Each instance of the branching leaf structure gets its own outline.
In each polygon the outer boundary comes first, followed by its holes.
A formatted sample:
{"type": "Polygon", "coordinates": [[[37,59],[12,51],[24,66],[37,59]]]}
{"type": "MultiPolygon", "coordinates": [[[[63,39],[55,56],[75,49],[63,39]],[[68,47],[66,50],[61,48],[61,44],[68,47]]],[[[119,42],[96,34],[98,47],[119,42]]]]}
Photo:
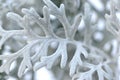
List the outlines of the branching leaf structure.
{"type": "MultiPolygon", "coordinates": [[[[60,7],[58,7],[50,0],[43,0],[46,5],[46,6],[43,7],[43,17],[40,16],[34,8],[27,9],[25,8],[22,9],[22,13],[25,15],[23,17],[15,13],[11,12],[10,11],[7,15],[7,17],[13,21],[14,21],[23,29],[19,30],[8,30],[10,31],[4,30],[1,26],[0,29],[0,36],[2,37],[0,41],[0,48],[6,41],[6,40],[15,36],[18,36],[22,38],[25,36],[26,38],[26,42],[27,44],[21,49],[14,53],[7,55],[0,55],[0,60],[7,60],[4,64],[0,66],[0,72],[4,72],[9,73],[10,71],[10,67],[13,61],[15,61],[18,57],[22,58],[21,64],[20,64],[18,72],[18,76],[21,77],[24,73],[24,72],[27,68],[30,69],[34,69],[35,71],[39,69],[44,66],[45,66],[49,69],[51,69],[54,65],[58,58],[60,58],[60,67],[63,69],[68,66],[69,66],[69,75],[74,78],[76,75],[77,73],[78,80],[92,80],[92,75],[96,70],[98,74],[98,80],[105,80],[104,77],[108,80],[112,80],[112,71],[108,64],[104,64],[105,61],[110,60],[109,56],[105,53],[99,49],[92,46],[92,44],[89,45],[85,43],[82,41],[78,41],[74,39],[75,36],[82,18],[82,15],[80,14],[76,15],[72,24],[69,21],[66,16],[64,4],[61,4],[60,7]],[[65,34],[65,38],[62,38],[56,35],[52,29],[53,29],[50,20],[50,16],[51,14],[55,16],[60,22],[62,25],[64,29],[65,34]],[[31,27],[31,22],[34,23],[35,23],[40,26],[38,27],[43,31],[45,35],[43,36],[41,36],[34,32],[31,27]],[[49,52],[49,46],[50,46],[52,42],[54,42],[58,43],[56,49],[53,53],[49,55],[48,50],[49,52]],[[69,59],[68,55],[71,55],[68,50],[69,50],[68,47],[69,44],[75,46],[75,51],[69,62],[68,57],[69,59]],[[83,73],[79,72],[79,76],[77,70],[77,69],[81,67],[81,66],[90,68],[90,71],[84,72],[83,73]],[[33,49],[37,44],[37,50],[33,49]],[[90,61],[91,58],[94,58],[94,61],[90,61]],[[105,70],[101,68],[103,67],[101,66],[105,66],[105,70]],[[97,64],[96,66],[94,63],[95,61],[97,64]]],[[[85,9],[85,16],[88,16],[83,20],[87,21],[84,23],[89,23],[90,17],[90,15],[87,15],[87,12],[89,12],[89,9],[85,9]],[[89,18],[88,20],[87,17],[88,17],[89,18]]],[[[89,38],[86,37],[87,36],[89,35],[89,30],[90,28],[87,29],[88,32],[85,34],[85,40],[89,41],[89,38]]],[[[89,37],[91,37],[92,33],[91,32],[89,37]]],[[[88,8],[89,8],[88,4],[87,7],[88,8]]],[[[87,27],[90,25],[86,25],[87,27]]]]}
{"type": "Polygon", "coordinates": [[[96,70],[98,78],[98,80],[104,80],[104,78],[109,79],[107,80],[112,80],[112,77],[114,77],[109,75],[110,73],[112,75],[112,71],[110,67],[107,65],[108,61],[102,64],[101,63],[97,65],[89,64],[90,63],[86,63],[83,65],[87,67],[91,69],[89,70],[88,71],[76,74],[73,78],[73,80],[77,78],[79,79],[77,80],[89,80],[87,79],[92,80],[93,80],[93,77],[92,77],[96,70]],[[104,70],[103,68],[104,66],[104,70]]]}

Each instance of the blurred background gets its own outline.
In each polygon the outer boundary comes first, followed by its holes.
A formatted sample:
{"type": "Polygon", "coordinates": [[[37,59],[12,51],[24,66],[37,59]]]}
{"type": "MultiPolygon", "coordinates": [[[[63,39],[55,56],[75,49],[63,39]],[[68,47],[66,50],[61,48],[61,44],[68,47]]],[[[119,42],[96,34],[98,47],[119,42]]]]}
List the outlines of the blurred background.
{"type": "MultiPolygon", "coordinates": [[[[91,39],[92,41],[92,45],[93,45],[103,50],[107,53],[114,58],[117,54],[117,50],[119,46],[118,43],[118,42],[115,38],[110,32],[106,30],[106,27],[105,14],[110,14],[110,0],[50,0],[59,7],[62,2],[65,6],[66,13],[68,20],[72,23],[73,23],[73,19],[78,13],[82,13],[80,14],[84,15],[84,4],[87,3],[90,5],[91,11],[91,12],[87,14],[91,14],[91,18],[90,25],[87,26],[89,26],[91,30],[89,31],[93,32],[92,35],[91,39]]],[[[61,70],[58,64],[57,66],[52,68],[52,70],[48,70],[44,67],[35,72],[31,70],[26,70],[24,75],[22,78],[18,78],[17,73],[18,67],[21,61],[21,59],[16,59],[18,60],[13,63],[12,64],[10,71],[11,69],[11,71],[9,75],[6,75],[6,73],[0,73],[0,80],[69,80],[71,79],[68,74],[69,74],[69,70],[61,70]]],[[[21,11],[22,8],[28,8],[33,7],[38,12],[40,16],[43,16],[43,12],[42,9],[45,4],[44,3],[42,0],[0,0],[0,23],[4,29],[9,30],[17,30],[22,29],[17,24],[10,20],[6,18],[6,14],[9,12],[14,12],[22,16],[23,16],[23,13],[21,11]]],[[[17,51],[21,48],[26,44],[25,40],[22,40],[18,38],[20,37],[15,37],[8,40],[5,43],[0,51],[0,54],[9,54],[13,53],[17,51]],[[17,42],[15,39],[17,38],[17,42]],[[17,48],[16,46],[17,44],[17,48]]],[[[64,37],[63,28],[61,24],[56,18],[55,16],[51,15],[50,14],[51,22],[52,26],[53,24],[53,29],[55,33],[59,36],[64,37]]],[[[86,27],[84,20],[82,19],[76,34],[75,39],[79,41],[80,40],[82,41],[86,27]]],[[[34,32],[40,35],[44,35],[43,34],[41,30],[37,28],[33,28],[34,32]]],[[[120,19],[120,12],[116,12],[117,17],[120,19]]],[[[0,61],[0,64],[5,63],[2,61],[0,61]]],[[[118,0],[114,1],[117,3],[118,0]]],[[[35,26],[39,26],[37,25],[32,25],[35,26]]],[[[113,69],[115,69],[114,67],[113,69]]]]}

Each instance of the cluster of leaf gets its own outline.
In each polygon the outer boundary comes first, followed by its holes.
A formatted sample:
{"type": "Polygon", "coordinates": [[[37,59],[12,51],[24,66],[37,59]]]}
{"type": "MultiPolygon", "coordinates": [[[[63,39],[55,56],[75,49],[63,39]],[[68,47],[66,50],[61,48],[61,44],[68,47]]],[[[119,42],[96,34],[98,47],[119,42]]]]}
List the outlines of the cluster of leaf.
{"type": "Polygon", "coordinates": [[[107,14],[105,15],[106,21],[106,29],[111,33],[112,33],[115,38],[115,39],[117,43],[117,47],[115,47],[116,49],[115,58],[117,59],[115,59],[117,66],[116,64],[116,68],[118,65],[117,72],[116,71],[117,78],[116,79],[120,78],[119,77],[119,73],[120,75],[119,70],[119,62],[120,48],[119,50],[120,45],[119,47],[120,41],[120,35],[119,37],[120,33],[120,22],[119,17],[120,13],[119,15],[120,9],[119,3],[120,4],[118,0],[114,1],[115,0],[111,0],[110,5],[110,14],[109,15],[107,14]]]}
{"type": "Polygon", "coordinates": [[[35,71],[39,69],[44,66],[45,66],[49,69],[50,69],[54,66],[60,63],[60,68],[64,69],[69,66],[69,74],[72,78],[73,80],[77,78],[79,80],[93,80],[94,77],[97,80],[112,80],[114,79],[112,70],[110,67],[111,60],[109,55],[108,55],[104,52],[91,44],[91,37],[93,32],[89,26],[90,25],[91,15],[89,15],[90,9],[88,4],[85,4],[85,6],[84,15],[79,14],[75,16],[74,20],[72,21],[75,21],[71,24],[67,18],[65,10],[64,4],[61,4],[58,8],[52,1],[48,0],[43,0],[46,5],[46,6],[43,7],[43,17],[42,17],[38,14],[34,8],[27,9],[25,8],[22,9],[23,16],[21,16],[15,13],[11,12],[7,13],[7,17],[11,20],[16,22],[21,28],[20,30],[6,30],[1,27],[0,28],[0,36],[2,37],[0,41],[0,47],[10,38],[15,38],[13,37],[18,36],[22,39],[26,40],[26,45],[21,49],[16,52],[13,53],[8,55],[0,55],[0,60],[6,60],[6,62],[1,65],[0,68],[0,72],[5,72],[8,74],[10,71],[10,67],[13,62],[14,61],[19,58],[22,58],[22,60],[19,67],[18,74],[19,77],[22,77],[26,69],[34,69],[35,71]],[[51,23],[50,18],[51,20],[50,15],[54,15],[59,21],[62,25],[64,30],[65,36],[65,38],[59,36],[55,34],[53,30],[53,26],[51,23]],[[84,41],[79,41],[75,40],[75,36],[81,21],[81,19],[83,19],[87,28],[84,37],[84,41]],[[34,32],[32,24],[37,24],[38,28],[42,29],[44,35],[41,36],[34,32]],[[51,43],[56,43],[55,51],[51,53],[49,53],[50,46],[51,48],[51,43]],[[68,45],[70,45],[74,46],[75,52],[74,50],[73,56],[69,51],[69,47],[72,47],[68,45]],[[96,72],[97,72],[97,74],[98,78],[92,75],[96,72]],[[89,70],[85,70],[83,69],[89,68],[89,70]],[[71,59],[67,56],[71,56],[72,58],[71,59]],[[57,59],[61,58],[60,59],[60,60],[57,59]],[[82,69],[83,71],[80,70],[82,69]]]}

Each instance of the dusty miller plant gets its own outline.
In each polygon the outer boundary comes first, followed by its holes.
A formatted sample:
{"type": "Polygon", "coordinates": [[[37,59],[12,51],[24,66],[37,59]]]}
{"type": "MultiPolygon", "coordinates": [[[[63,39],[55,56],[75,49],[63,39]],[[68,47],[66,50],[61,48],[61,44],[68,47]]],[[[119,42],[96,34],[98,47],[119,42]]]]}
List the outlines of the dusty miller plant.
{"type": "MultiPolygon", "coordinates": [[[[60,4],[60,6],[59,7],[54,4],[51,0],[43,0],[44,4],[45,4],[43,8],[42,9],[43,14],[41,17],[41,12],[40,10],[40,14],[32,7],[28,9],[29,8],[22,8],[21,12],[23,12],[19,14],[14,12],[5,12],[8,19],[12,22],[16,23],[20,28],[15,30],[7,30],[2,27],[2,23],[1,22],[0,31],[0,37],[1,35],[0,44],[0,48],[11,38],[19,42],[24,45],[21,49],[10,54],[5,55],[5,54],[0,55],[0,60],[5,61],[0,67],[0,72],[4,72],[8,74],[9,74],[11,65],[13,62],[20,58],[21,60],[17,73],[18,77],[22,77],[25,73],[23,73],[27,70],[32,70],[36,71],[41,68],[45,66],[47,69],[55,71],[54,70],[55,66],[59,67],[60,65],[61,71],[66,71],[69,76],[70,76],[72,80],[117,80],[119,79],[115,77],[120,73],[116,73],[115,70],[117,68],[117,64],[118,56],[113,56],[109,53],[110,51],[111,50],[106,51],[102,48],[96,45],[94,45],[93,35],[95,34],[96,30],[96,25],[91,23],[91,17],[92,15],[91,10],[92,10],[90,6],[87,2],[88,1],[80,0],[82,1],[77,0],[68,2],[71,6],[75,8],[74,10],[70,10],[69,5],[66,10],[64,4],[60,4]],[[78,29],[82,21],[84,21],[85,27],[85,28],[84,32],[80,31],[82,32],[81,37],[78,37],[78,29]],[[57,19],[61,27],[57,29],[58,24],[52,25],[51,15],[52,17],[53,15],[56,21],[57,19]],[[82,9],[83,12],[79,12],[78,9],[82,9]],[[81,7],[80,3],[84,4],[81,7]],[[67,16],[66,13],[70,13],[67,16]]],[[[119,21],[115,15],[115,4],[111,2],[111,7],[110,16],[106,15],[106,19],[107,29],[111,32],[118,38],[117,40],[119,41],[119,21]]],[[[107,40],[110,38],[107,38],[104,42],[103,40],[104,45],[101,46],[103,47],[106,43],[113,39],[107,40]]],[[[57,80],[66,80],[62,76],[61,78],[57,80]]],[[[63,2],[67,4],[67,1],[63,1],[63,2]]],[[[119,6],[116,6],[119,11],[119,6]]],[[[24,3],[20,5],[20,6],[24,4],[24,3]]]]}

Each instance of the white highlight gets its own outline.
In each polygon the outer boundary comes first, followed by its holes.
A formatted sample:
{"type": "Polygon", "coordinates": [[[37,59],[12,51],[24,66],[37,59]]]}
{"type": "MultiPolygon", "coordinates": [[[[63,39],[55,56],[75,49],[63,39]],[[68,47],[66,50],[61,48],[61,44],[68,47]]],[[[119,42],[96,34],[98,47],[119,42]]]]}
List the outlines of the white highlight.
{"type": "Polygon", "coordinates": [[[53,76],[50,71],[49,71],[44,67],[40,69],[36,72],[36,79],[34,80],[55,80],[53,76]]]}
{"type": "Polygon", "coordinates": [[[101,11],[105,10],[104,9],[103,5],[100,0],[89,0],[90,2],[97,10],[101,11]]]}

